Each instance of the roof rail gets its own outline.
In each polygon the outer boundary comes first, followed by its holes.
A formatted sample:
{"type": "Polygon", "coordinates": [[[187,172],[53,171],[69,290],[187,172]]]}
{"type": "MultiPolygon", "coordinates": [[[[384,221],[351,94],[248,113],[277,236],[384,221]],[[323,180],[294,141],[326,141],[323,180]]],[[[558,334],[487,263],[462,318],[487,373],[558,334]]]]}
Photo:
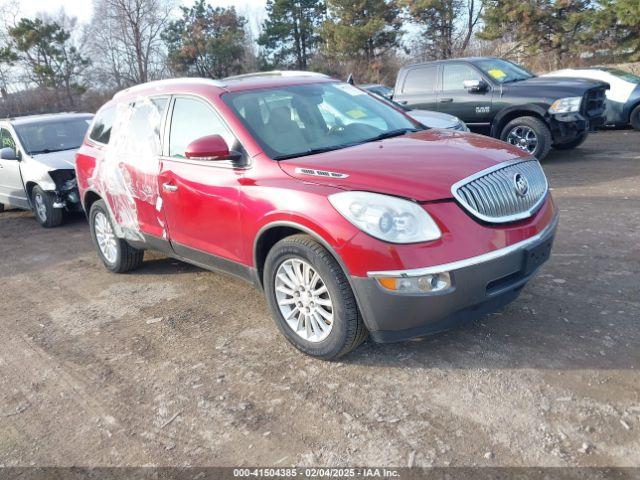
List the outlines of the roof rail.
{"type": "Polygon", "coordinates": [[[157,88],[175,85],[182,83],[188,83],[214,86],[223,88],[226,85],[222,82],[217,80],[199,77],[181,77],[179,78],[157,80],[135,85],[120,91],[115,94],[113,98],[117,98],[123,95],[141,90],[145,90],[149,88],[157,88]]]}
{"type": "Polygon", "coordinates": [[[232,76],[226,77],[222,80],[238,80],[263,77],[276,76],[288,77],[291,76],[313,76],[325,78],[329,78],[329,76],[321,73],[308,71],[284,70],[271,70],[273,71],[256,72],[232,76]]]}

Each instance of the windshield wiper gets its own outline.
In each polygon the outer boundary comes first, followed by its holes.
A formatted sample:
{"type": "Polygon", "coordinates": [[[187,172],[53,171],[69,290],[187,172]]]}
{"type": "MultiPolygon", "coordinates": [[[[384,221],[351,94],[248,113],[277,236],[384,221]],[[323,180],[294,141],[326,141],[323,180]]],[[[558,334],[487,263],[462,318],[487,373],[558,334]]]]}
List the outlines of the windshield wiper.
{"type": "Polygon", "coordinates": [[[420,129],[414,128],[403,128],[384,132],[374,137],[364,141],[363,143],[385,139],[403,135],[409,133],[420,131],[420,129]]]}
{"type": "Polygon", "coordinates": [[[322,147],[310,149],[297,153],[274,156],[273,159],[278,160],[283,160],[303,156],[311,155],[340,149],[348,147],[354,144],[345,144],[343,145],[334,146],[326,147],[322,147]]]}
{"type": "Polygon", "coordinates": [[[72,147],[57,149],[42,149],[44,150],[33,151],[29,152],[30,155],[34,155],[43,154],[53,153],[63,151],[74,150],[79,148],[79,146],[77,147],[72,147]]]}

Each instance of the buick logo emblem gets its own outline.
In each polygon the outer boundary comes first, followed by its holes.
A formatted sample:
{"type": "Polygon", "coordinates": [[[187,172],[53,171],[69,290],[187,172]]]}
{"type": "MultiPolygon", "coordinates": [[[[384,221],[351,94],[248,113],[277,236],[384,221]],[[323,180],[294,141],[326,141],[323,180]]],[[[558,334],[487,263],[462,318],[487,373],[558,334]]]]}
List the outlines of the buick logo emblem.
{"type": "Polygon", "coordinates": [[[529,184],[527,179],[521,174],[517,173],[514,177],[514,185],[515,191],[518,196],[523,197],[527,194],[529,188],[529,184]]]}

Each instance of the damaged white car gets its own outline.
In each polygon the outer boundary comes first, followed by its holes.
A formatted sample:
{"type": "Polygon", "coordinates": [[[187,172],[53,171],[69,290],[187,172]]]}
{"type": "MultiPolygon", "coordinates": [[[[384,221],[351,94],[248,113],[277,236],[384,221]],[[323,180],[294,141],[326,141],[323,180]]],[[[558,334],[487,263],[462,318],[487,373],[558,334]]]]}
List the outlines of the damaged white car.
{"type": "Polygon", "coordinates": [[[81,144],[94,115],[85,113],[62,113],[58,114],[34,115],[0,120],[0,212],[4,210],[5,205],[33,211],[38,222],[45,227],[55,227],[62,223],[65,211],[81,211],[81,205],[79,201],[75,173],[75,153],[81,144]]]}

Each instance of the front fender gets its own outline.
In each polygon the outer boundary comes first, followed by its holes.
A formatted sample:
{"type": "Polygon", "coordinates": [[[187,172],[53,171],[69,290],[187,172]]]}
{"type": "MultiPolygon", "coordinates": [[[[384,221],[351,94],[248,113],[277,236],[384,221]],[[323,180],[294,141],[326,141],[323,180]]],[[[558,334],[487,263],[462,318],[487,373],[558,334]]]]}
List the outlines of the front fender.
{"type": "Polygon", "coordinates": [[[502,110],[495,116],[491,126],[491,137],[498,138],[503,127],[506,122],[505,119],[517,111],[520,116],[532,115],[541,117],[545,119],[548,115],[547,109],[539,105],[529,103],[527,104],[523,104],[506,108],[502,110]]]}

